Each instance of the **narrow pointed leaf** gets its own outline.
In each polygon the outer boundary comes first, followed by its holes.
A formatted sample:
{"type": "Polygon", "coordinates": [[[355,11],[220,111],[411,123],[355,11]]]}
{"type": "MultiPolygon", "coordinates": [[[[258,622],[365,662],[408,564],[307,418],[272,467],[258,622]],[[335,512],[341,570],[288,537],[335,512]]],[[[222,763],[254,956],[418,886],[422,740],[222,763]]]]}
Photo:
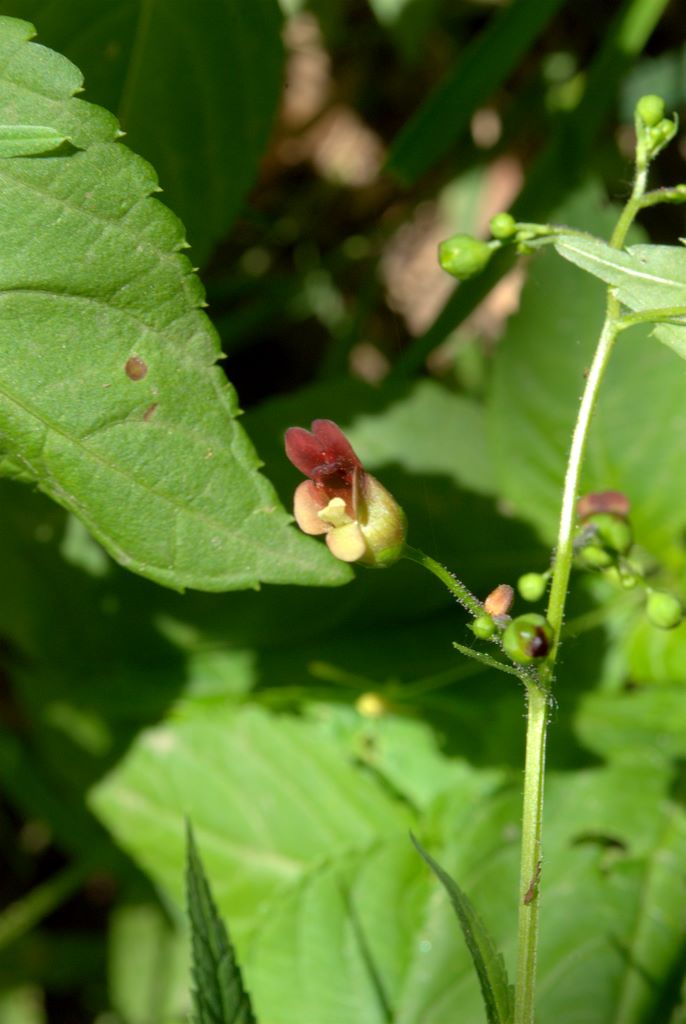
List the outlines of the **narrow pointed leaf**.
{"type": "Polygon", "coordinates": [[[478,976],[489,1024],[510,1024],[513,1012],[513,990],[509,982],[503,957],[496,947],[483,922],[466,896],[454,880],[423,848],[415,837],[411,836],[415,847],[444,887],[455,911],[478,976]]]}
{"type": "Polygon", "coordinates": [[[292,527],[269,482],[258,471],[261,462],[235,418],[239,413],[236,396],[215,362],[220,354],[217,335],[203,310],[204,292],[185,255],[183,225],[152,194],[159,188],[152,168],[119,142],[115,117],[73,96],[82,86],[81,74],[63,57],[31,42],[31,24],[0,17],[0,123],[41,124],[69,137],[74,146],[68,153],[0,161],[0,430],[3,472],[31,481],[82,520],[120,564],[169,586],[216,590],[256,587],[260,581],[330,584],[350,579],[350,570],[292,527]]]}
{"type": "Polygon", "coordinates": [[[187,833],[187,898],[192,944],[193,1003],[194,1009],[193,1024],[255,1024],[249,996],[244,987],[240,970],[226,929],[217,911],[194,839],[192,829],[188,824],[187,833]]]}
{"type": "MultiPolygon", "coordinates": [[[[635,245],[622,250],[615,249],[599,239],[564,236],[556,243],[557,251],[566,259],[615,288],[619,301],[630,310],[637,312],[686,306],[686,250],[683,246],[635,245]]],[[[686,358],[686,327],[662,323],[654,329],[655,336],[677,352],[682,358],[686,358]]]]}

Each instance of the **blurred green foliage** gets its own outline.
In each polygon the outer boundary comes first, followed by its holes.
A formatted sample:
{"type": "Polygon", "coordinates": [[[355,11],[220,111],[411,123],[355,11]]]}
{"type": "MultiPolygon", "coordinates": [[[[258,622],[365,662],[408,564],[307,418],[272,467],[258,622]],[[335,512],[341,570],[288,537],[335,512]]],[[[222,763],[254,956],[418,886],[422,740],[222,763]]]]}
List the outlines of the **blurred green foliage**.
{"type": "MultiPolygon", "coordinates": [[[[683,115],[684,12],[676,5],[639,0],[607,10],[589,2],[442,3],[318,0],[309,3],[172,3],[0,0],[0,14],[31,19],[41,42],[73,58],[85,75],[86,96],[121,116],[130,145],[155,164],[165,200],[186,224],[249,435],[284,506],[299,479],[281,449],[284,429],[324,415],[340,423],[366,465],[393,491],[408,513],[411,540],[453,569],[477,595],[549,564],[570,432],[604,304],[602,285],[552,253],[534,256],[507,277],[508,259],[494,260],[483,277],[453,290],[436,266],[436,242],[454,232],[485,232],[489,217],[503,207],[606,234],[627,187],[633,102],[643,91],[658,92],[683,115]]],[[[0,959],[0,1020],[20,1024],[173,1024],[189,1011],[188,954],[182,921],[185,816],[190,817],[217,903],[228,921],[259,1020],[273,1024],[443,1024],[454,1016],[482,1020],[478,986],[450,909],[408,840],[409,827],[467,891],[511,964],[514,947],[523,718],[520,684],[458,657],[451,641],[472,642],[462,610],[413,564],[359,573],[344,587],[289,586],[227,594],[173,593],[117,567],[77,520],[26,485],[4,480],[0,505],[2,695],[0,703],[2,899],[15,911],[73,867],[83,881],[13,934],[0,959]]],[[[540,1024],[650,1024],[683,1020],[684,935],[686,627],[662,633],[646,622],[640,595],[580,575],[574,577],[550,734],[540,966],[540,1024]]],[[[686,373],[677,354],[637,328],[621,338],[593,428],[584,486],[626,491],[642,559],[659,585],[684,597],[686,373]]],[[[681,207],[643,217],[644,240],[673,245],[686,228],[681,207]]],[[[654,169],[656,186],[684,179],[682,150],[674,146],[654,169]]]]}

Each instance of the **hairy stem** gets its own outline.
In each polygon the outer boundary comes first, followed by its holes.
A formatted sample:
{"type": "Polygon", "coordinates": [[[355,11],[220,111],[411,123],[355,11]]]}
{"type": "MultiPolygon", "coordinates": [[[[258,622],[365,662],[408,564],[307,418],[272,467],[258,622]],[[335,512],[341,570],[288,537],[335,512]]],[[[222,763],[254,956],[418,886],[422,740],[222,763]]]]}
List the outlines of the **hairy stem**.
{"type": "MultiPolygon", "coordinates": [[[[542,863],[541,852],[546,735],[548,711],[544,691],[528,685],[528,713],[523,808],[519,902],[518,948],[515,996],[514,1024],[533,1024],[539,914],[539,880],[542,863]]],[[[553,630],[553,640],[548,664],[541,674],[544,683],[552,682],[561,635],[570,574],[572,569],[576,503],[591,420],[601,385],[615,341],[622,328],[619,303],[613,289],[609,287],[605,319],[586,383],[573,433],[564,484],[556,551],[547,614],[553,630]]],[[[619,218],[610,240],[612,247],[621,248],[633,220],[640,209],[647,178],[647,162],[637,159],[633,191],[619,218]]]]}
{"type": "Polygon", "coordinates": [[[527,688],[528,702],[527,730],[519,895],[518,947],[514,1019],[517,1024],[528,1024],[534,1020],[535,973],[538,941],[539,916],[538,883],[541,867],[541,850],[545,746],[548,703],[545,695],[537,687],[531,686],[527,688]]]}
{"type": "Polygon", "coordinates": [[[442,581],[447,588],[460,604],[475,617],[483,614],[483,605],[450,571],[434,559],[418,549],[406,545],[403,551],[403,557],[422,565],[442,581]]]}
{"type": "MultiPolygon", "coordinates": [[[[565,478],[554,567],[549,598],[547,617],[553,629],[553,641],[550,672],[554,664],[562,627],[568,585],[573,559],[573,543],[576,514],[576,500],[591,419],[595,407],[600,386],[614,343],[619,332],[617,320],[609,307],[588,376],[573,434],[565,478]]],[[[616,303],[608,301],[608,307],[616,303]]]]}

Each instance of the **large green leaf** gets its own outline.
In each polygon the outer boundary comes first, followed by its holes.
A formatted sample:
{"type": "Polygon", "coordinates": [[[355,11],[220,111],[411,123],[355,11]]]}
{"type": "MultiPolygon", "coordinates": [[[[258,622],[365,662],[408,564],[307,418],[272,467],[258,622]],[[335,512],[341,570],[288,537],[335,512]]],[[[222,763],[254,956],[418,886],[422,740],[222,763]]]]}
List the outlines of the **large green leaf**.
{"type": "Polygon", "coordinates": [[[34,30],[26,23],[4,19],[0,23],[0,122],[51,126],[68,136],[79,149],[61,156],[6,159],[0,163],[0,226],[5,242],[0,259],[0,427],[5,454],[54,499],[77,514],[110,552],[125,566],[170,586],[215,590],[251,587],[262,581],[330,584],[348,579],[351,571],[292,528],[270,485],[257,471],[260,464],[250,442],[234,419],[238,412],[235,394],[214,363],[219,353],[216,335],[202,310],[203,291],[181,249],[184,244],[181,224],[151,195],[157,188],[153,169],[116,140],[116,121],[105,111],[72,97],[81,84],[81,74],[64,58],[28,41],[34,30]]]}
{"type": "Polygon", "coordinates": [[[406,393],[386,393],[387,406],[382,415],[359,414],[354,417],[349,433],[351,442],[365,452],[366,463],[372,468],[396,463],[412,473],[444,475],[454,480],[459,485],[480,494],[493,495],[495,488],[492,460],[488,449],[484,410],[476,401],[454,393],[432,381],[420,381],[406,393]]]}
{"type": "Polygon", "coordinates": [[[0,0],[0,13],[27,19],[36,25],[42,42],[68,56],[85,73],[88,99],[115,111],[127,135],[127,143],[155,166],[168,203],[185,223],[196,264],[204,264],[214,244],[226,234],[255,176],[280,94],[282,57],[281,18],[277,0],[205,0],[198,6],[183,0],[107,0],[102,4],[86,0],[0,0]]]}
{"type": "Polygon", "coordinates": [[[94,793],[93,804],[116,836],[179,896],[183,879],[178,873],[179,857],[183,861],[184,815],[192,815],[195,832],[220,910],[226,914],[237,939],[252,928],[256,904],[297,881],[324,858],[342,857],[371,845],[382,835],[405,834],[411,819],[407,812],[306,725],[294,719],[274,718],[251,707],[233,715],[227,711],[167,724],[143,734],[132,755],[94,793]]]}
{"type": "Polygon", "coordinates": [[[686,684],[686,622],[671,630],[658,629],[650,622],[645,615],[641,614],[632,625],[626,638],[626,652],[628,676],[632,681],[665,684],[686,684]]]}
{"type": "Polygon", "coordinates": [[[683,758],[686,754],[686,694],[683,686],[648,686],[622,693],[597,693],[587,696],[582,703],[576,719],[576,727],[580,738],[585,746],[605,757],[629,762],[641,759],[646,762],[683,758]]]}
{"type": "MultiPolygon", "coordinates": [[[[480,992],[451,908],[429,888],[426,870],[410,845],[406,830],[412,819],[368,770],[355,769],[327,727],[245,709],[236,715],[198,715],[186,721],[173,721],[140,737],[127,757],[93,792],[93,805],[121,844],[163,889],[181,899],[183,812],[191,808],[220,911],[230,922],[258,1018],[282,1024],[321,1019],[330,1024],[388,1024],[443,1024],[449,1019],[484,1020],[480,992]]],[[[608,1024],[646,1024],[658,990],[680,961],[686,840],[683,812],[664,802],[669,773],[644,761],[550,778],[548,788],[542,895],[539,1021],[543,1024],[608,1024]]],[[[515,949],[520,784],[488,794],[467,778],[456,777],[451,759],[436,760],[435,773],[449,776],[452,784],[413,823],[434,855],[463,883],[510,965],[515,949]]]]}
{"type": "MultiPolygon", "coordinates": [[[[604,290],[599,282],[560,261],[553,253],[543,253],[533,259],[518,313],[510,321],[506,336],[497,352],[490,399],[490,423],[493,456],[502,489],[517,513],[536,525],[543,537],[554,540],[566,463],[580,396],[602,323],[605,304],[604,290]]],[[[680,440],[686,430],[686,375],[667,348],[650,343],[647,328],[636,328],[619,338],[608,368],[591,428],[581,490],[619,489],[631,498],[637,539],[657,553],[665,553],[676,540],[686,518],[686,475],[683,471],[683,448],[680,440]]],[[[604,231],[611,227],[612,211],[602,210],[595,190],[586,190],[558,215],[561,220],[604,231]]]]}
{"type": "MultiPolygon", "coordinates": [[[[176,721],[142,736],[129,756],[93,793],[94,806],[121,842],[148,871],[178,897],[184,808],[191,808],[196,832],[220,910],[231,926],[258,1018],[282,1024],[322,1019],[329,1024],[386,1024],[398,999],[414,951],[428,889],[428,877],[410,843],[408,831],[414,818],[372,769],[354,767],[351,754],[335,738],[325,721],[322,726],[245,709],[236,715],[201,715],[183,723],[176,721]]],[[[465,770],[461,777],[448,770],[448,780],[466,815],[484,793],[465,770]]]]}
{"type": "Polygon", "coordinates": [[[392,838],[380,837],[371,849],[323,863],[303,876],[300,883],[282,892],[269,904],[249,947],[245,970],[257,995],[256,1005],[263,1018],[278,1024],[300,1024],[304,1021],[324,1021],[328,1024],[387,1024],[395,1019],[395,1009],[413,952],[428,893],[428,875],[419,868],[421,864],[406,834],[392,838]]]}
{"type": "MultiPolygon", "coordinates": [[[[614,249],[600,239],[561,235],[555,246],[560,255],[594,276],[613,286],[621,303],[633,311],[686,308],[686,249],[682,246],[634,245],[624,250],[614,249]]],[[[655,328],[655,335],[686,359],[686,328],[675,324],[664,324],[655,328]]]]}
{"type": "MultiPolygon", "coordinates": [[[[679,916],[683,911],[683,859],[686,852],[683,811],[659,806],[666,779],[640,765],[619,769],[577,773],[548,779],[541,901],[537,1022],[543,1024],[600,1024],[621,1020],[623,1024],[643,1024],[655,1018],[645,1011],[670,973],[678,965],[682,946],[679,916]],[[632,987],[639,991],[629,1004],[622,993],[632,987]]],[[[518,880],[520,795],[517,787],[490,798],[464,816],[457,800],[442,807],[443,842],[437,855],[463,882],[508,963],[514,963],[516,939],[516,894],[518,880]]],[[[434,901],[428,905],[397,1017],[397,1024],[442,1024],[455,1016],[469,1022],[483,1020],[479,994],[470,970],[470,962],[450,908],[434,901]]]]}
{"type": "Polygon", "coordinates": [[[0,158],[42,154],[55,149],[67,141],[66,137],[54,129],[49,127],[34,125],[0,125],[0,158]]]}

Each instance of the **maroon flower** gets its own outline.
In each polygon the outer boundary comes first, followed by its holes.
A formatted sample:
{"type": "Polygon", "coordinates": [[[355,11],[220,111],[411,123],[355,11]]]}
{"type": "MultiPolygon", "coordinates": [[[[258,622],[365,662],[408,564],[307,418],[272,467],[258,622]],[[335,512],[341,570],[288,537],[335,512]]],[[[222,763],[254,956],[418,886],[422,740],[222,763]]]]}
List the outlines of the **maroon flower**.
{"type": "Polygon", "coordinates": [[[366,472],[347,439],[338,426],[331,420],[314,420],[311,431],[298,427],[289,428],[285,434],[286,453],[291,462],[309,478],[297,487],[294,498],[294,516],[300,528],[306,533],[314,535],[325,534],[329,549],[337,558],[351,562],[356,561],[375,566],[387,565],[398,558],[404,545],[406,524],[404,514],[388,491],[370,474],[366,472]]]}

